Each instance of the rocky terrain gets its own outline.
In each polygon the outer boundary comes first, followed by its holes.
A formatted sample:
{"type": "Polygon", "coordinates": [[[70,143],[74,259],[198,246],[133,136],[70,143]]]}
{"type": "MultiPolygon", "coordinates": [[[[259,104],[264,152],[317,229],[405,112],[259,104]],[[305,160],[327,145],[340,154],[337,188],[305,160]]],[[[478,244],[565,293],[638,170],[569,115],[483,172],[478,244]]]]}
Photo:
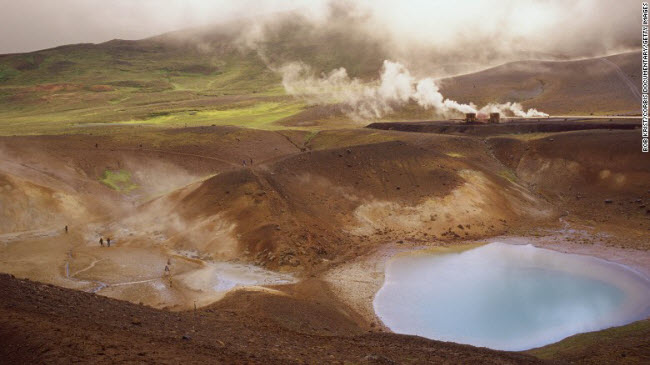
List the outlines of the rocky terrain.
{"type": "MultiPolygon", "coordinates": [[[[356,129],[311,132],[297,131],[265,131],[210,126],[198,128],[115,132],[57,136],[4,137],[0,142],[2,153],[3,228],[0,267],[15,276],[82,290],[76,291],[2,277],[3,338],[5,358],[21,362],[117,361],[196,362],[219,359],[225,362],[313,362],[327,358],[334,362],[468,362],[526,363],[540,361],[535,358],[390,334],[336,293],[325,278],[332,268],[390,247],[451,244],[505,235],[542,237],[568,228],[586,233],[568,238],[574,244],[648,251],[649,240],[648,169],[636,147],[637,131],[597,130],[535,134],[471,136],[356,129]],[[293,275],[299,284],[257,287],[232,292],[220,301],[180,279],[215,261],[242,262],[293,275]],[[165,286],[163,269],[166,257],[173,259],[174,285],[165,286]],[[107,181],[106,171],[127,171],[130,179],[107,181]],[[96,244],[99,236],[113,236],[112,252],[96,244]],[[113,300],[103,296],[129,300],[146,306],[113,300]],[[195,318],[193,304],[201,303],[195,318]],[[185,310],[173,312],[150,307],[185,310]]],[[[646,323],[642,321],[623,331],[621,337],[589,335],[575,347],[530,352],[545,358],[573,359],[588,362],[623,354],[630,360],[647,356],[646,323]],[[596,343],[607,353],[584,350],[596,343]]]]}
{"type": "Polygon", "coordinates": [[[357,83],[376,83],[383,61],[392,57],[381,44],[341,32],[345,24],[318,33],[301,19],[279,24],[261,44],[243,48],[239,34],[247,25],[240,23],[182,31],[141,40],[72,45],[23,54],[0,55],[0,273],[0,359],[8,363],[415,363],[641,363],[649,361],[648,320],[598,332],[577,335],[552,345],[522,353],[510,353],[390,333],[371,310],[372,297],[383,280],[383,263],[392,253],[417,248],[479,244],[495,239],[525,239],[550,249],[594,255],[650,273],[650,164],[640,150],[638,52],[576,60],[558,58],[485,65],[442,64],[424,54],[414,71],[435,78],[446,98],[480,104],[514,102],[552,114],[551,118],[509,119],[498,125],[461,124],[462,115],[438,115],[409,101],[374,119],[351,115],[340,101],[316,102],[285,90],[278,66],[301,60],[323,74],[342,66],[357,83]]]}

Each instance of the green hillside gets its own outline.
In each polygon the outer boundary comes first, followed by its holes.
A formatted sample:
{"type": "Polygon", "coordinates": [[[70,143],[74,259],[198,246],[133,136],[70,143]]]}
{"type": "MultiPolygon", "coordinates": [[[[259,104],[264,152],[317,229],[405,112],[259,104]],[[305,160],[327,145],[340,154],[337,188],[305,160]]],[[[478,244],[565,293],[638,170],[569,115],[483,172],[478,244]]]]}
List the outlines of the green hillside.
{"type": "Polygon", "coordinates": [[[112,41],[101,45],[86,44],[67,46],[28,54],[0,56],[0,118],[3,122],[0,132],[5,135],[17,130],[23,133],[31,131],[49,132],[90,123],[138,122],[147,123],[150,119],[159,124],[160,117],[180,113],[185,114],[182,124],[205,123],[205,119],[197,117],[205,110],[215,111],[236,109],[244,112],[258,113],[268,107],[286,110],[278,116],[300,109],[299,103],[285,96],[278,75],[268,69],[254,51],[244,52],[234,49],[217,56],[188,47],[171,46],[159,41],[112,41]]]}
{"type": "Polygon", "coordinates": [[[356,38],[335,25],[324,31],[317,31],[304,19],[298,17],[276,23],[270,23],[265,30],[267,38],[255,45],[259,52],[243,46],[240,37],[250,24],[242,22],[175,32],[139,41],[115,40],[101,44],[86,44],[70,45],[26,54],[0,55],[0,134],[58,133],[72,131],[101,123],[106,126],[118,123],[180,126],[202,124],[232,124],[263,128],[279,127],[276,122],[301,112],[306,107],[303,103],[285,94],[280,75],[269,68],[266,64],[277,65],[292,61],[301,61],[314,66],[316,71],[327,71],[339,67],[346,67],[351,75],[370,78],[375,77],[384,58],[379,45],[360,37],[356,38]]]}
{"type": "MultiPolygon", "coordinates": [[[[0,135],[87,132],[90,126],[95,131],[109,133],[117,125],[128,127],[143,125],[159,126],[234,125],[268,129],[287,128],[321,129],[363,125],[365,121],[354,121],[343,113],[337,105],[306,106],[303,101],[285,94],[280,75],[271,69],[287,62],[301,61],[311,66],[317,74],[344,66],[350,76],[366,80],[377,79],[383,60],[391,58],[383,44],[354,30],[343,16],[339,22],[333,20],[322,30],[303,18],[285,14],[263,28],[264,39],[252,40],[244,38],[250,24],[245,21],[174,32],[139,41],[115,40],[101,44],[70,45],[26,54],[0,55],[0,135]]],[[[629,53],[607,58],[609,62],[598,59],[564,62],[516,62],[480,72],[442,80],[441,85],[444,95],[460,102],[473,102],[479,105],[494,102],[519,101],[527,108],[535,108],[555,114],[607,114],[637,112],[638,102],[628,87],[641,76],[634,73],[637,53],[629,53]]],[[[431,112],[410,104],[383,118],[389,120],[429,119],[436,117],[431,112]]],[[[429,65],[432,70],[444,66],[430,60],[429,65]]]]}

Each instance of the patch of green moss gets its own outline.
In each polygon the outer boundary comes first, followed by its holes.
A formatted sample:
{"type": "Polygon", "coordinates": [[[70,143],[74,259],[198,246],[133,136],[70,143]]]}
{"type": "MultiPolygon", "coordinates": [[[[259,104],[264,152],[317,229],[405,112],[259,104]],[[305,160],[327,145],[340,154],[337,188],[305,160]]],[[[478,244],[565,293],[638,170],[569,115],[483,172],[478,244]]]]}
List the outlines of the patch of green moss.
{"type": "Polygon", "coordinates": [[[124,193],[128,193],[138,188],[138,185],[134,184],[131,180],[131,175],[128,171],[124,170],[113,171],[109,170],[105,170],[100,181],[102,183],[114,190],[124,193]]]}
{"type": "Polygon", "coordinates": [[[312,139],[320,132],[319,130],[316,130],[312,131],[305,137],[304,146],[307,146],[312,139]]]}
{"type": "Polygon", "coordinates": [[[19,72],[11,68],[0,65],[0,82],[3,82],[9,80],[13,77],[17,75],[19,72]]]}
{"type": "Polygon", "coordinates": [[[516,175],[513,171],[509,170],[502,170],[497,174],[500,176],[504,178],[512,183],[516,183],[518,179],[516,175]]]}
{"type": "Polygon", "coordinates": [[[644,344],[650,333],[650,320],[646,319],[623,326],[611,328],[599,331],[574,335],[559,342],[524,352],[544,360],[564,360],[572,358],[581,359],[585,363],[640,363],[644,361],[638,356],[643,354],[640,345],[644,344]],[[620,356],[625,353],[625,357],[620,356]]]}
{"type": "Polygon", "coordinates": [[[164,111],[150,112],[148,117],[142,120],[132,120],[119,123],[128,125],[143,124],[156,125],[174,127],[211,124],[218,125],[234,125],[251,128],[264,129],[276,129],[281,127],[273,124],[277,121],[300,112],[304,108],[304,104],[298,103],[261,102],[239,105],[233,105],[223,109],[213,110],[189,111],[174,112],[164,111]]]}

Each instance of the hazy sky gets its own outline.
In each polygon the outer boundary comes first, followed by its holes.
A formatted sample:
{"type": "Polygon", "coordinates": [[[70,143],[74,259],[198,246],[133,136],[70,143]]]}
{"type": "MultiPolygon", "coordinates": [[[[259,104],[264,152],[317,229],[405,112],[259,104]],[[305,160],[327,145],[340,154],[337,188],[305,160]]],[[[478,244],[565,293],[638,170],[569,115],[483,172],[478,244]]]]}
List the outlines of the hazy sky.
{"type": "Polygon", "coordinates": [[[181,28],[222,22],[226,20],[294,9],[299,9],[317,22],[325,20],[329,2],[354,4],[349,10],[367,14],[372,31],[390,32],[393,43],[408,40],[438,47],[457,47],[461,39],[503,40],[512,44],[529,47],[536,44],[551,51],[564,51],[583,46],[591,47],[603,45],[603,49],[613,49],[623,44],[633,44],[640,31],[640,1],[631,0],[399,0],[219,0],[0,0],[0,53],[22,52],[81,42],[102,42],[116,38],[127,39],[138,39],[181,28]]]}
{"type": "Polygon", "coordinates": [[[24,52],[53,47],[66,44],[90,42],[94,43],[106,41],[117,38],[124,39],[139,39],[182,28],[221,22],[231,18],[252,16],[270,12],[287,10],[306,5],[307,1],[290,0],[100,0],[0,0],[0,53],[24,52]]]}

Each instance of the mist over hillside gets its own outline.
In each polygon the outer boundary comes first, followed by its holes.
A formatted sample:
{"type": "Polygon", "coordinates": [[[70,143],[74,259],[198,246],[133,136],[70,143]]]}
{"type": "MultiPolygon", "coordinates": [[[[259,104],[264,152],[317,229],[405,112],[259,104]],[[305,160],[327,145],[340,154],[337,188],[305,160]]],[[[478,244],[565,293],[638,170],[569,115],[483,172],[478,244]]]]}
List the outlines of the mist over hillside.
{"type": "MultiPolygon", "coordinates": [[[[319,7],[227,20],[219,24],[190,28],[136,41],[115,40],[104,43],[70,45],[29,53],[0,56],[0,113],[10,129],[22,124],[26,116],[39,116],[43,128],[62,122],[74,130],[79,124],[112,122],[181,125],[195,125],[211,120],[217,124],[237,122],[240,115],[259,115],[250,125],[271,127],[281,125],[335,127],[349,124],[360,125],[374,120],[425,119],[462,116],[467,111],[498,111],[515,116],[542,116],[546,114],[623,114],[636,112],[634,93],[630,94],[628,84],[639,85],[634,52],[608,58],[610,63],[585,59],[628,49],[633,43],[626,26],[605,34],[604,28],[585,38],[565,40],[561,37],[543,42],[523,31],[513,36],[500,33],[515,26],[528,8],[511,8],[498,31],[477,20],[468,28],[459,23],[445,30],[444,22],[433,27],[422,26],[419,33],[399,20],[381,23],[391,6],[374,6],[346,1],[327,1],[319,7]],[[588,100],[576,94],[581,88],[589,88],[588,100]],[[575,71],[589,63],[588,74],[575,71]]],[[[574,31],[582,32],[597,19],[570,24],[574,31]]],[[[628,10],[612,14],[612,21],[617,22],[628,10]]],[[[413,16],[413,25],[422,24],[422,16],[413,16]]],[[[554,3],[548,3],[547,12],[556,11],[554,3]]],[[[550,27],[553,22],[536,25],[542,29],[550,27]]],[[[565,12],[582,10],[579,4],[565,12]]],[[[432,13],[431,22],[440,16],[432,13]]]]}
{"type": "Polygon", "coordinates": [[[603,0],[403,0],[0,0],[0,91],[0,363],[80,363],[439,364],[648,363],[650,351],[650,174],[640,108],[643,97],[638,2],[603,0]]]}

